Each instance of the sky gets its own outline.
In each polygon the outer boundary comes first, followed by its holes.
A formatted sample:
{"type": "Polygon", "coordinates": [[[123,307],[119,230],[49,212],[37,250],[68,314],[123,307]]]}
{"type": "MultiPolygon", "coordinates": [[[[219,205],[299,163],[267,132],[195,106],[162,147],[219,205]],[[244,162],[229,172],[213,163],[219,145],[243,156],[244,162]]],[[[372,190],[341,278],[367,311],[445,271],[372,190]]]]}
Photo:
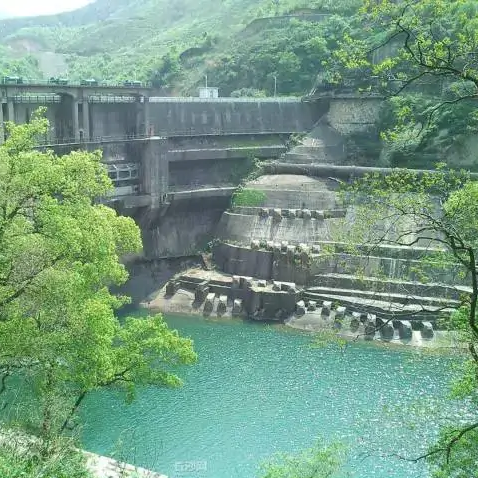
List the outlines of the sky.
{"type": "Polygon", "coordinates": [[[0,13],[11,16],[32,16],[50,14],[76,9],[94,1],[92,0],[13,0],[0,0],[0,13]]]}

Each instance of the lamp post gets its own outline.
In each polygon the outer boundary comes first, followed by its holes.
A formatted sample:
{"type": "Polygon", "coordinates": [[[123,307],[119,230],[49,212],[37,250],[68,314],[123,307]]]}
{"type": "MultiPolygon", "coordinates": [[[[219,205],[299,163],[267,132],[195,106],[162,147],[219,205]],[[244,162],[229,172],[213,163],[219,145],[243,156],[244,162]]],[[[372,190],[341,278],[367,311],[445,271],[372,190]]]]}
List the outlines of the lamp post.
{"type": "Polygon", "coordinates": [[[208,77],[209,76],[205,75],[205,86],[207,90],[208,84],[208,77]]]}
{"type": "Polygon", "coordinates": [[[274,97],[276,97],[277,93],[277,76],[275,75],[273,76],[274,80],[274,97]]]}

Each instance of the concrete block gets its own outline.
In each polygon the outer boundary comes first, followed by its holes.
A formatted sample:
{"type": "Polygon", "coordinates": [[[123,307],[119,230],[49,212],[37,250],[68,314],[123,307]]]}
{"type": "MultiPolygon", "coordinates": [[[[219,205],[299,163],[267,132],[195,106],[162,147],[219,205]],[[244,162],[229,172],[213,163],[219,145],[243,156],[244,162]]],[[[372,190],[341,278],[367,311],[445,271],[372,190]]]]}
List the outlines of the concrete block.
{"type": "Polygon", "coordinates": [[[299,252],[307,251],[308,249],[308,248],[307,244],[303,243],[299,243],[301,244],[297,245],[296,250],[299,252]]]}
{"type": "Polygon", "coordinates": [[[301,316],[305,315],[306,311],[305,302],[302,300],[296,303],[296,314],[297,316],[301,316]]]}
{"type": "Polygon", "coordinates": [[[241,276],[240,279],[240,285],[241,289],[247,289],[251,287],[252,287],[253,283],[252,278],[250,277],[245,276],[241,276]]]}
{"type": "Polygon", "coordinates": [[[329,317],[331,312],[332,306],[332,302],[330,301],[323,301],[321,315],[324,316],[329,317]]]}
{"type": "Polygon", "coordinates": [[[288,209],[282,209],[282,217],[287,218],[290,216],[290,210],[288,209]]]}
{"type": "Polygon", "coordinates": [[[394,328],[392,322],[388,322],[383,324],[379,328],[381,339],[385,341],[391,341],[394,337],[394,328]]]}
{"type": "Polygon", "coordinates": [[[217,312],[218,316],[224,315],[226,313],[227,309],[227,296],[225,295],[221,295],[219,298],[218,304],[217,307],[217,312]]]}
{"type": "Polygon", "coordinates": [[[312,245],[311,248],[311,252],[314,254],[320,254],[321,250],[321,249],[320,245],[312,245]]]}
{"type": "Polygon", "coordinates": [[[293,259],[295,255],[295,246],[291,245],[290,245],[288,246],[287,247],[287,256],[289,260],[293,260],[293,259]]]}
{"type": "Polygon", "coordinates": [[[315,301],[309,301],[308,304],[308,308],[307,306],[308,311],[316,311],[317,307],[317,302],[315,301]]]}
{"type": "Polygon", "coordinates": [[[316,210],[314,213],[313,217],[317,219],[318,220],[324,220],[325,216],[324,211],[320,211],[316,210]]]}
{"type": "Polygon", "coordinates": [[[180,285],[179,281],[172,280],[167,283],[165,292],[167,296],[173,296],[179,289],[180,285]]]}
{"type": "Polygon", "coordinates": [[[274,242],[272,241],[267,241],[267,247],[266,247],[268,251],[273,251],[274,247],[274,242]]]}
{"type": "Polygon", "coordinates": [[[427,321],[422,323],[421,334],[422,338],[427,339],[432,339],[434,336],[434,331],[431,322],[430,322],[427,321]]]}
{"type": "Polygon", "coordinates": [[[250,246],[252,250],[256,250],[260,249],[260,241],[258,240],[252,240],[250,246]]]}
{"type": "Polygon", "coordinates": [[[340,306],[336,308],[335,318],[338,319],[343,319],[345,316],[346,311],[346,307],[340,306]]]}
{"type": "Polygon", "coordinates": [[[280,254],[281,250],[281,243],[277,242],[275,244],[274,242],[273,252],[279,254],[280,254]]]}
{"type": "Polygon", "coordinates": [[[241,314],[243,309],[243,300],[241,299],[235,299],[233,303],[233,307],[232,314],[237,316],[241,314]]]}
{"type": "Polygon", "coordinates": [[[302,216],[303,218],[309,220],[307,219],[311,219],[312,215],[311,216],[311,211],[307,209],[303,209],[302,212],[302,216]]]}
{"type": "Polygon", "coordinates": [[[399,322],[398,330],[399,334],[399,338],[404,340],[411,339],[413,333],[412,326],[410,322],[411,321],[404,321],[404,320],[399,322]]]}
{"type": "Polygon", "coordinates": [[[365,340],[373,340],[375,336],[376,330],[376,316],[373,314],[367,314],[367,318],[365,324],[365,340]]]}
{"type": "Polygon", "coordinates": [[[303,213],[301,209],[297,209],[296,212],[296,216],[297,218],[301,218],[303,217],[303,213]]]}
{"type": "Polygon", "coordinates": [[[360,320],[361,314],[358,312],[352,312],[352,317],[350,323],[350,329],[352,332],[356,332],[357,331],[359,327],[361,322],[360,320]]]}
{"type": "Polygon", "coordinates": [[[266,280],[258,280],[257,285],[258,287],[265,288],[267,287],[267,283],[266,280]]]}
{"type": "Polygon", "coordinates": [[[302,250],[300,254],[300,260],[302,265],[304,266],[308,266],[310,261],[310,255],[309,250],[302,250]]]}
{"type": "Polygon", "coordinates": [[[272,289],[274,291],[281,291],[282,284],[280,282],[274,281],[273,280],[272,289]]]}
{"type": "Polygon", "coordinates": [[[291,290],[295,291],[296,287],[296,285],[295,283],[287,282],[281,282],[281,290],[287,292],[291,291],[291,290]]]}
{"type": "Polygon", "coordinates": [[[269,212],[268,208],[261,208],[259,212],[260,217],[262,217],[264,218],[269,216],[269,212]]]}
{"type": "Polygon", "coordinates": [[[209,293],[206,298],[206,300],[204,305],[203,314],[206,315],[210,315],[212,312],[214,307],[215,299],[215,294],[213,293],[209,293]]]}
{"type": "Polygon", "coordinates": [[[294,209],[289,209],[289,218],[296,218],[297,216],[297,211],[294,209]]]}
{"type": "Polygon", "coordinates": [[[281,251],[283,252],[287,252],[288,244],[289,246],[288,242],[284,241],[282,241],[281,244],[281,251]]]}
{"type": "Polygon", "coordinates": [[[235,274],[232,278],[232,289],[236,289],[234,290],[240,289],[241,285],[240,276],[237,276],[235,274]]]}
{"type": "Polygon", "coordinates": [[[273,210],[273,216],[272,216],[275,221],[281,221],[282,219],[282,210],[277,208],[273,210]]]}
{"type": "Polygon", "coordinates": [[[209,286],[206,282],[206,284],[199,284],[195,291],[195,302],[199,304],[201,304],[206,298],[209,292],[209,286]]]}

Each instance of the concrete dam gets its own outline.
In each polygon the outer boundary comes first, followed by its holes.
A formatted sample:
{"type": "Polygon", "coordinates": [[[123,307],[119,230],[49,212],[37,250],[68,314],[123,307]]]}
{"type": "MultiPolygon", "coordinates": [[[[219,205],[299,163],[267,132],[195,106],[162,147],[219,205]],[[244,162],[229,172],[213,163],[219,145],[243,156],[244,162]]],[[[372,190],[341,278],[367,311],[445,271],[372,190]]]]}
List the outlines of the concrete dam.
{"type": "MultiPolygon", "coordinates": [[[[314,98],[308,101],[295,98],[224,98],[214,99],[154,97],[151,91],[81,89],[65,92],[54,89],[45,91],[2,90],[2,119],[23,123],[38,106],[45,105],[52,126],[48,136],[40,141],[38,148],[52,148],[60,154],[80,148],[101,150],[115,188],[113,196],[104,199],[121,213],[133,217],[141,228],[144,246],[143,255],[129,262],[132,277],[127,291],[136,301],[160,310],[223,316],[245,316],[257,320],[288,321],[302,328],[314,330],[328,324],[373,338],[411,340],[417,333],[424,341],[434,336],[440,310],[457,305],[460,291],[453,287],[453,277],[436,277],[433,284],[422,284],[414,272],[414,265],[427,254],[418,248],[382,248],[372,253],[365,248],[351,256],[337,240],[334,231],[349,214],[338,201],[338,178],[348,181],[361,173],[351,165],[357,150],[350,140],[361,136],[371,140],[383,99],[355,95],[314,98]],[[263,163],[263,175],[245,186],[258,191],[264,196],[259,205],[231,207],[231,196],[250,170],[255,159],[263,163]],[[213,263],[200,266],[199,255],[209,246],[213,253],[213,263]]],[[[372,141],[377,149],[363,152],[373,165],[380,143],[377,135],[372,141]]]]}

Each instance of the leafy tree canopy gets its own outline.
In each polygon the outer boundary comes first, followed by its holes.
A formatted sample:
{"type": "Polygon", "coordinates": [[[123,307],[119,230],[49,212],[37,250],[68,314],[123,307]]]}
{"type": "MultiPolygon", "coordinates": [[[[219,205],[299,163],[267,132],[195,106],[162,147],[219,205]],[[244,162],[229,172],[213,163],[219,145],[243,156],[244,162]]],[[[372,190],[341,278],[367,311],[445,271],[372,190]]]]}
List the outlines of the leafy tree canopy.
{"type": "Polygon", "coordinates": [[[44,437],[54,435],[68,427],[83,399],[90,392],[100,387],[117,386],[125,390],[129,399],[133,398],[136,386],[143,384],[178,386],[181,382],[176,372],[177,365],[194,363],[196,357],[190,340],[169,329],[160,315],[142,319],[127,318],[119,321],[114,312],[127,302],[127,298],[113,295],[109,290],[110,286],[123,284],[129,275],[119,259],[126,254],[136,252],[141,248],[140,231],[131,218],[118,216],[114,210],[96,202],[110,190],[111,184],[101,160],[101,154],[78,151],[59,157],[51,151],[42,152],[34,149],[35,138],[46,133],[49,122],[37,113],[29,124],[19,125],[7,124],[8,138],[0,148],[0,391],[8,390],[11,376],[24,378],[41,405],[33,422],[40,426],[44,437]]]}
{"type": "MultiPolygon", "coordinates": [[[[401,165],[406,157],[408,166],[421,166],[418,162],[427,152],[434,156],[433,162],[428,161],[428,167],[439,159],[453,164],[451,157],[465,140],[465,136],[471,131],[475,131],[477,118],[473,102],[478,92],[478,4],[472,0],[415,0],[398,2],[390,0],[365,0],[360,14],[355,17],[350,29],[346,33],[339,49],[334,54],[333,67],[336,79],[347,77],[375,77],[381,93],[394,97],[400,95],[400,100],[393,98],[386,108],[393,114],[393,125],[384,131],[383,138],[390,147],[390,165],[401,165]]],[[[478,158],[476,154],[470,161],[470,165],[476,168],[478,158]]]]}
{"type": "Polygon", "coordinates": [[[393,170],[387,175],[368,175],[345,188],[344,198],[353,209],[354,222],[347,224],[347,242],[352,245],[365,244],[370,248],[381,245],[408,247],[421,246],[423,258],[416,266],[423,282],[433,282],[433,276],[439,271],[449,275],[458,265],[468,289],[462,291],[462,307],[442,324],[447,328],[460,333],[462,343],[466,344],[468,355],[462,355],[460,376],[452,385],[452,397],[462,400],[471,408],[467,419],[461,421],[449,416],[449,424],[442,429],[438,441],[421,457],[403,457],[410,461],[428,460],[435,478],[475,476],[478,471],[478,443],[477,439],[478,427],[478,267],[477,255],[478,251],[478,182],[473,181],[468,172],[447,170],[441,164],[436,172],[417,172],[410,170],[393,170]]]}

